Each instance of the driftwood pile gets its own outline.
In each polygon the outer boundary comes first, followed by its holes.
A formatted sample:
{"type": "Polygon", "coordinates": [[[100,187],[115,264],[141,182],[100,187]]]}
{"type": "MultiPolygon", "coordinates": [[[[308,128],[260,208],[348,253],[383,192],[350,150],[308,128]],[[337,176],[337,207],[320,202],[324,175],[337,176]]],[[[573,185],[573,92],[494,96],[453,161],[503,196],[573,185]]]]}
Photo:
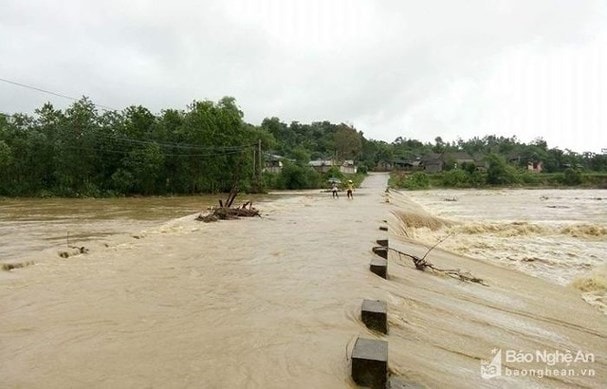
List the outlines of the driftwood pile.
{"type": "Polygon", "coordinates": [[[210,212],[204,215],[202,213],[197,216],[196,220],[205,222],[205,223],[218,221],[219,220],[228,220],[237,219],[241,217],[252,217],[256,216],[261,217],[259,210],[253,207],[251,200],[238,207],[232,207],[234,200],[238,193],[236,190],[232,190],[229,194],[225,204],[220,198],[219,203],[219,207],[214,207],[210,209],[210,212]]]}

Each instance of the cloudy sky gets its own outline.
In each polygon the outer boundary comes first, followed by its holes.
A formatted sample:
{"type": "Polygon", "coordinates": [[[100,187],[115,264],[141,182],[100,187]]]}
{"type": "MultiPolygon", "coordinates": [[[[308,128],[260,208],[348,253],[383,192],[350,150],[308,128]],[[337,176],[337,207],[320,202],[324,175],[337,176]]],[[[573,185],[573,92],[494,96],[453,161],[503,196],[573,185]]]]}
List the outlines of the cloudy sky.
{"type": "MultiPolygon", "coordinates": [[[[603,0],[262,0],[183,1],[111,0],[98,1],[22,0],[0,0],[0,79],[26,84],[68,96],[89,96],[94,103],[119,109],[132,105],[143,105],[156,113],[165,108],[185,109],[192,100],[216,99],[233,95],[249,123],[258,124],[266,117],[275,116],[286,122],[297,121],[305,123],[323,120],[352,124],[369,138],[391,142],[399,136],[433,142],[437,135],[448,141],[492,134],[517,137],[527,143],[541,136],[550,146],[580,152],[607,149],[607,2],[603,0]]],[[[63,109],[72,101],[0,81],[0,112],[31,112],[47,101],[63,109]]]]}

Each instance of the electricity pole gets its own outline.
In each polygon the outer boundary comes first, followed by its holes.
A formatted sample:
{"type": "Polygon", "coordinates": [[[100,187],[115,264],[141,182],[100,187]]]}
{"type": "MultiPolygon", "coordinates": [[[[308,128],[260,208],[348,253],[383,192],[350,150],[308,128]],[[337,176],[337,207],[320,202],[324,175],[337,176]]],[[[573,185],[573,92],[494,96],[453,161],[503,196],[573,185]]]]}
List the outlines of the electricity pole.
{"type": "Polygon", "coordinates": [[[262,164],[262,158],[261,143],[261,139],[259,139],[258,142],[258,153],[259,157],[258,170],[257,182],[258,190],[261,191],[261,184],[262,164]]]}

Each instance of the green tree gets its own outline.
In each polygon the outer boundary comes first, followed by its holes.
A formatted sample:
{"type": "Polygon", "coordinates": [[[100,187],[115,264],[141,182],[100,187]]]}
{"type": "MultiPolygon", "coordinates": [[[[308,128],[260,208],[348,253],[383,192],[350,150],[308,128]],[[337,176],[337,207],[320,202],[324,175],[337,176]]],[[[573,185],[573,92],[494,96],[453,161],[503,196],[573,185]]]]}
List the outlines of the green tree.
{"type": "Polygon", "coordinates": [[[280,174],[280,186],[284,189],[305,189],[318,187],[320,184],[320,175],[312,169],[308,167],[298,165],[294,163],[286,162],[280,174]]]}
{"type": "Polygon", "coordinates": [[[59,125],[57,131],[56,155],[55,164],[55,177],[60,195],[82,195],[87,196],[96,191],[94,182],[100,158],[96,141],[99,130],[97,109],[90,99],[85,97],[73,103],[65,112],[65,119],[59,125]]]}
{"type": "Polygon", "coordinates": [[[132,188],[133,186],[136,192],[146,195],[153,194],[160,183],[159,180],[164,163],[164,155],[157,144],[148,144],[142,148],[138,148],[130,152],[124,162],[126,171],[131,173],[133,180],[132,188]]]}
{"type": "Polygon", "coordinates": [[[334,138],[336,151],[339,159],[354,159],[358,157],[362,149],[362,142],[359,133],[352,127],[342,124],[336,130],[334,138]]]}
{"type": "Polygon", "coordinates": [[[607,171],[607,154],[594,154],[589,164],[591,170],[604,172],[607,171]]]}
{"type": "Polygon", "coordinates": [[[563,173],[563,183],[570,186],[578,185],[582,183],[582,174],[578,170],[570,168],[567,168],[563,173]]]}
{"type": "Polygon", "coordinates": [[[437,136],[435,139],[435,144],[433,148],[432,147],[433,152],[438,153],[442,153],[446,151],[446,145],[442,138],[443,137],[437,136]]]}
{"type": "Polygon", "coordinates": [[[494,185],[506,185],[516,183],[516,172],[513,166],[508,165],[504,158],[496,154],[492,154],[488,156],[489,166],[487,172],[487,183],[494,185]]]}
{"type": "Polygon", "coordinates": [[[290,154],[291,157],[295,159],[298,164],[303,165],[307,164],[310,160],[310,153],[306,148],[302,147],[296,147],[290,154]]]}
{"type": "Polygon", "coordinates": [[[0,140],[0,171],[5,171],[8,167],[11,162],[12,157],[11,152],[10,146],[3,140],[0,140]]]}

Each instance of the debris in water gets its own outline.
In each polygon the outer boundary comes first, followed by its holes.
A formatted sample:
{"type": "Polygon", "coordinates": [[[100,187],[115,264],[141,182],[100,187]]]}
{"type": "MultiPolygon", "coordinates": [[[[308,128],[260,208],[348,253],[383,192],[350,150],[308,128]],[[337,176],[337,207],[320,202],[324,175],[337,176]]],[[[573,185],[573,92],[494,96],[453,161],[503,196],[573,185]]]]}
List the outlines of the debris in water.
{"type": "Polygon", "coordinates": [[[70,250],[63,251],[59,251],[58,255],[63,258],[67,258],[71,256],[88,253],[89,250],[85,247],[84,246],[80,247],[78,247],[70,246],[70,250]]]}
{"type": "Polygon", "coordinates": [[[478,283],[485,286],[488,286],[483,279],[474,276],[468,272],[463,272],[458,269],[444,269],[438,268],[431,263],[425,260],[426,256],[436,247],[445,240],[451,236],[450,234],[438,242],[427,251],[425,255],[421,258],[414,255],[402,252],[391,247],[389,249],[394,251],[398,253],[399,255],[403,255],[411,258],[417,270],[424,271],[428,268],[432,270],[449,276],[464,281],[478,283]]]}
{"type": "Polygon", "coordinates": [[[32,265],[36,262],[33,261],[24,261],[26,262],[8,263],[2,263],[1,265],[1,269],[5,271],[10,271],[16,269],[21,268],[32,265]]]}
{"type": "Polygon", "coordinates": [[[261,217],[259,210],[253,207],[251,201],[248,201],[239,207],[232,207],[233,202],[238,192],[233,189],[228,196],[228,198],[224,204],[221,199],[219,202],[220,207],[216,208],[212,208],[208,214],[204,215],[201,212],[196,218],[196,220],[206,222],[212,222],[220,220],[226,220],[237,219],[240,217],[252,217],[256,216],[261,217]]]}

